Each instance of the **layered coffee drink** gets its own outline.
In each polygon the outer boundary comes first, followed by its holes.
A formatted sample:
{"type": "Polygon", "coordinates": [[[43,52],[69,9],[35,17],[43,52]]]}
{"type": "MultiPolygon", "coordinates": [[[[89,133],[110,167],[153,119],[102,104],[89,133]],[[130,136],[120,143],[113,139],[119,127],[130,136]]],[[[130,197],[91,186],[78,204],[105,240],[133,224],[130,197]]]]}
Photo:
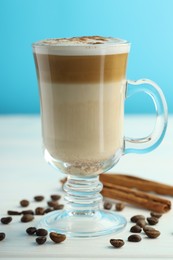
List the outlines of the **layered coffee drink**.
{"type": "Polygon", "coordinates": [[[34,56],[40,89],[41,106],[42,128],[43,141],[47,156],[53,163],[67,173],[80,176],[91,176],[103,172],[104,163],[109,161],[116,156],[118,160],[122,154],[123,146],[123,132],[124,102],[126,87],[126,68],[129,45],[122,40],[113,38],[96,36],[80,37],[56,39],[49,39],[38,42],[33,45],[34,56]]]}

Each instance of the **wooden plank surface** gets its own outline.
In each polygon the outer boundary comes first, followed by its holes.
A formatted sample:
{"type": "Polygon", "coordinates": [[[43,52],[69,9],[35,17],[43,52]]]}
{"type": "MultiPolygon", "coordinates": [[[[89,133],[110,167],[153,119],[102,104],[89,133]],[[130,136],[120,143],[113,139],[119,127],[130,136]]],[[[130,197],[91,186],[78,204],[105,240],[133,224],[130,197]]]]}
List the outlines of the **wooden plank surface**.
{"type": "MultiPolygon", "coordinates": [[[[161,232],[161,237],[152,240],[141,234],[143,240],[139,243],[131,243],[126,240],[130,234],[129,230],[132,225],[129,220],[132,215],[137,214],[143,214],[149,217],[149,211],[126,206],[122,213],[127,218],[128,224],[122,233],[91,239],[67,239],[64,243],[55,245],[50,240],[44,245],[40,246],[36,245],[34,238],[26,235],[25,230],[28,226],[35,226],[41,217],[37,216],[33,222],[24,224],[20,222],[20,216],[14,216],[11,224],[5,225],[0,224],[0,232],[6,232],[6,239],[0,242],[0,259],[48,259],[52,258],[65,259],[127,259],[173,259],[173,251],[172,247],[173,239],[173,214],[172,210],[161,218],[157,227],[161,232]],[[111,247],[109,243],[110,238],[121,238],[125,240],[125,246],[118,250],[111,247]]],[[[41,139],[40,118],[37,116],[0,116],[0,217],[6,216],[7,210],[21,210],[19,203],[20,200],[25,198],[31,201],[29,208],[33,209],[37,206],[44,206],[50,195],[54,193],[60,193],[63,197],[63,192],[59,183],[59,178],[65,177],[45,163],[43,156],[41,139]],[[46,199],[39,204],[33,201],[33,196],[43,194],[46,199]]],[[[149,154],[143,155],[130,155],[124,156],[110,172],[118,172],[127,173],[173,185],[173,118],[170,116],[168,129],[165,139],[158,149],[149,154]]],[[[153,118],[145,116],[128,116],[126,119],[126,133],[132,136],[141,136],[151,130],[153,123],[153,118]]]]}

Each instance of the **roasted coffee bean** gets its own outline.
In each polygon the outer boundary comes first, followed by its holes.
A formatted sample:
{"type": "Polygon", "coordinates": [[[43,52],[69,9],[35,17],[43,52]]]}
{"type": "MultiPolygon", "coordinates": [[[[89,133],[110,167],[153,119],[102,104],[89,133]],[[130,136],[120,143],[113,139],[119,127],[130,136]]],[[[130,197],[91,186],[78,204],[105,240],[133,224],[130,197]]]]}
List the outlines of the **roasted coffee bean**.
{"type": "Polygon", "coordinates": [[[55,209],[50,208],[46,208],[44,211],[44,214],[46,214],[53,211],[55,209]]]}
{"type": "Polygon", "coordinates": [[[136,225],[135,225],[131,227],[130,232],[135,233],[139,233],[143,230],[142,229],[140,226],[136,225]]]}
{"type": "Polygon", "coordinates": [[[49,207],[53,207],[53,208],[57,206],[58,205],[57,201],[48,201],[47,203],[49,207]]]}
{"type": "Polygon", "coordinates": [[[121,239],[110,239],[110,241],[111,245],[115,247],[116,248],[120,248],[125,244],[123,240],[121,239]]]}
{"type": "Polygon", "coordinates": [[[131,218],[131,222],[135,223],[139,220],[144,219],[145,221],[145,217],[142,215],[136,215],[132,217],[131,218]]]}
{"type": "Polygon", "coordinates": [[[158,218],[152,217],[148,217],[147,220],[150,225],[156,225],[158,222],[158,218]]]}
{"type": "Polygon", "coordinates": [[[30,214],[24,214],[21,218],[21,222],[25,223],[28,222],[32,221],[34,218],[34,216],[30,214]]]}
{"type": "Polygon", "coordinates": [[[155,230],[153,227],[147,225],[143,227],[143,231],[145,232],[155,230]]]}
{"type": "Polygon", "coordinates": [[[9,215],[21,215],[23,213],[16,211],[8,210],[7,213],[9,215]]]}
{"type": "Polygon", "coordinates": [[[42,207],[37,207],[35,210],[35,215],[44,215],[45,211],[46,210],[42,207]]]}
{"type": "Polygon", "coordinates": [[[12,221],[12,217],[4,217],[2,218],[1,219],[1,223],[4,224],[8,224],[12,221]]]}
{"type": "Polygon", "coordinates": [[[150,238],[158,238],[156,237],[160,236],[160,232],[158,230],[154,229],[153,230],[149,230],[145,231],[145,234],[150,238]]]}
{"type": "Polygon", "coordinates": [[[48,233],[46,229],[40,228],[36,230],[36,235],[39,236],[47,236],[48,233]]]}
{"type": "Polygon", "coordinates": [[[137,225],[143,228],[147,223],[146,223],[145,219],[139,219],[136,223],[137,225]]]}
{"type": "Polygon", "coordinates": [[[29,235],[31,235],[35,234],[35,233],[37,229],[34,227],[30,227],[26,229],[26,233],[29,235]]]}
{"type": "Polygon", "coordinates": [[[118,203],[116,203],[115,208],[116,211],[122,211],[124,209],[125,205],[124,203],[120,202],[118,203]]]}
{"type": "Polygon", "coordinates": [[[36,240],[37,244],[41,245],[45,243],[47,239],[45,236],[39,236],[41,237],[37,237],[36,240]]]}
{"type": "Polygon", "coordinates": [[[24,214],[29,214],[34,215],[34,211],[32,210],[25,210],[21,212],[24,216],[24,214]]]}
{"type": "Polygon", "coordinates": [[[20,201],[20,205],[23,207],[27,207],[29,205],[29,201],[25,199],[24,199],[20,201]]]}
{"type": "Polygon", "coordinates": [[[107,201],[106,201],[103,206],[104,206],[104,209],[109,210],[112,208],[112,203],[107,201]]]}
{"type": "Polygon", "coordinates": [[[151,217],[159,218],[163,215],[160,213],[154,212],[150,212],[151,217]]]}
{"type": "Polygon", "coordinates": [[[0,232],[0,241],[4,240],[6,235],[4,234],[6,233],[0,232]]]}
{"type": "Polygon", "coordinates": [[[60,210],[64,208],[64,205],[63,204],[59,204],[55,206],[54,209],[55,210],[60,210]]]}
{"type": "Polygon", "coordinates": [[[56,201],[60,199],[61,197],[61,196],[57,194],[53,194],[50,196],[53,201],[56,201]]]}
{"type": "Polygon", "coordinates": [[[131,235],[128,237],[128,241],[131,242],[140,242],[141,241],[141,237],[138,235],[131,235]]]}
{"type": "Polygon", "coordinates": [[[62,234],[54,232],[50,232],[50,234],[49,235],[51,240],[56,243],[60,243],[64,241],[66,239],[66,235],[64,234],[62,234]]]}
{"type": "Polygon", "coordinates": [[[40,195],[36,195],[38,196],[34,196],[34,200],[38,202],[43,201],[44,200],[44,196],[40,195]]]}

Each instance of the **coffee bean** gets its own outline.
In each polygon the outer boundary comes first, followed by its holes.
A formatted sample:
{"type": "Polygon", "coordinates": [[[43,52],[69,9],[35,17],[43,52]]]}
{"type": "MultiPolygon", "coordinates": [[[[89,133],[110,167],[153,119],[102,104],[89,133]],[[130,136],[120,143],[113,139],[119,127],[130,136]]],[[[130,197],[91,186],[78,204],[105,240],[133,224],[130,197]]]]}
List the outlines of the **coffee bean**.
{"type": "Polygon", "coordinates": [[[47,236],[48,233],[46,229],[40,228],[36,230],[36,235],[39,236],[47,236]]]}
{"type": "Polygon", "coordinates": [[[153,230],[149,230],[145,231],[145,234],[150,238],[158,238],[156,237],[160,236],[160,232],[158,230],[154,229],[153,230]]]}
{"type": "Polygon", "coordinates": [[[66,239],[66,235],[64,234],[57,233],[55,232],[51,232],[49,235],[52,241],[56,243],[60,243],[64,241],[66,239]]]}
{"type": "Polygon", "coordinates": [[[116,248],[120,248],[125,244],[123,240],[121,239],[110,239],[110,241],[111,245],[115,247],[116,248]]]}
{"type": "Polygon", "coordinates": [[[131,218],[131,222],[135,223],[139,220],[144,219],[145,221],[145,217],[142,215],[136,215],[132,217],[131,218]]]}
{"type": "Polygon", "coordinates": [[[150,225],[156,225],[158,222],[158,218],[152,217],[148,217],[147,220],[150,225]]]}
{"type": "Polygon", "coordinates": [[[112,203],[107,201],[106,201],[103,206],[104,206],[104,209],[109,210],[112,208],[112,203]]]}
{"type": "Polygon", "coordinates": [[[144,226],[143,229],[144,232],[155,230],[153,227],[149,226],[144,226]]]}
{"type": "Polygon", "coordinates": [[[29,214],[34,215],[34,211],[32,210],[25,210],[21,212],[24,216],[24,214],[29,214]]]}
{"type": "Polygon", "coordinates": [[[122,211],[124,209],[125,205],[124,203],[120,202],[118,203],[116,203],[115,208],[116,211],[122,211]]]}
{"type": "Polygon", "coordinates": [[[61,196],[57,194],[53,194],[50,196],[53,201],[56,201],[60,199],[61,197],[61,196]]]}
{"type": "Polygon", "coordinates": [[[29,205],[29,201],[25,199],[24,199],[20,201],[20,205],[23,207],[27,207],[29,205]]]}
{"type": "Polygon", "coordinates": [[[28,222],[32,221],[34,218],[34,216],[30,214],[26,214],[21,217],[21,222],[25,223],[28,222]]]}
{"type": "Polygon", "coordinates": [[[131,227],[130,232],[135,233],[139,233],[143,230],[142,229],[140,226],[136,225],[135,225],[131,227]]]}
{"type": "Polygon", "coordinates": [[[45,209],[42,207],[37,207],[35,210],[35,215],[44,215],[45,209]]]}
{"type": "Polygon", "coordinates": [[[42,236],[38,237],[36,239],[37,244],[41,245],[45,243],[47,239],[46,237],[42,236]]]}
{"type": "Polygon", "coordinates": [[[143,228],[147,223],[146,223],[145,219],[139,219],[136,223],[137,225],[143,228]]]}
{"type": "Polygon", "coordinates": [[[0,241],[4,240],[6,235],[4,234],[6,233],[0,232],[0,241]]]}
{"type": "Polygon", "coordinates": [[[64,205],[63,204],[59,204],[55,206],[54,209],[55,210],[60,210],[64,208],[64,205]]]}
{"type": "Polygon", "coordinates": [[[53,211],[55,209],[49,208],[48,208],[44,210],[44,214],[46,214],[53,211]]]}
{"type": "Polygon", "coordinates": [[[163,215],[160,213],[154,212],[150,212],[151,217],[159,218],[163,215]]]}
{"type": "Polygon", "coordinates": [[[34,227],[30,227],[26,229],[26,233],[29,235],[33,235],[36,231],[37,229],[34,227]]]}
{"type": "Polygon", "coordinates": [[[7,213],[9,215],[21,215],[23,213],[16,211],[8,210],[7,213]]]}
{"type": "Polygon", "coordinates": [[[141,241],[141,237],[138,235],[131,235],[128,237],[128,241],[131,242],[140,242],[141,241]]]}
{"type": "Polygon", "coordinates": [[[44,196],[40,195],[38,195],[34,197],[34,200],[38,202],[43,201],[44,200],[44,196]]]}
{"type": "Polygon", "coordinates": [[[49,207],[53,207],[53,208],[57,206],[58,205],[57,201],[48,201],[47,203],[49,207]]]}
{"type": "Polygon", "coordinates": [[[12,221],[12,217],[4,217],[2,218],[1,219],[1,223],[4,224],[8,224],[12,221]]]}

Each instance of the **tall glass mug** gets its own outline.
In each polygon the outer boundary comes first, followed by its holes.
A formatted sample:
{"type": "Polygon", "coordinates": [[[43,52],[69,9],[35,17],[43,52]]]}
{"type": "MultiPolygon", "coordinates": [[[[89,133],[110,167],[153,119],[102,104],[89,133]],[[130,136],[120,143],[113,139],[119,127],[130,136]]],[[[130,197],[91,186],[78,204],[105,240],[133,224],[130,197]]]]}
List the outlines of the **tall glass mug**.
{"type": "Polygon", "coordinates": [[[65,198],[67,202],[65,209],[52,212],[41,219],[39,226],[52,231],[56,231],[74,237],[91,237],[104,235],[121,230],[126,224],[125,218],[117,213],[99,209],[103,198],[100,194],[102,187],[98,175],[110,169],[117,163],[122,155],[129,153],[146,153],[156,148],[163,139],[167,124],[167,105],[161,89],[152,80],[142,79],[135,81],[125,79],[128,54],[130,49],[130,43],[124,40],[109,37],[91,36],[89,37],[80,37],[42,40],[33,44],[33,50],[39,85],[41,106],[42,133],[45,152],[45,159],[52,165],[67,175],[67,181],[64,186],[66,194],[65,198]],[[124,137],[124,105],[125,99],[139,92],[143,92],[152,97],[156,111],[156,123],[153,132],[146,137],[137,139],[124,137]]]}

